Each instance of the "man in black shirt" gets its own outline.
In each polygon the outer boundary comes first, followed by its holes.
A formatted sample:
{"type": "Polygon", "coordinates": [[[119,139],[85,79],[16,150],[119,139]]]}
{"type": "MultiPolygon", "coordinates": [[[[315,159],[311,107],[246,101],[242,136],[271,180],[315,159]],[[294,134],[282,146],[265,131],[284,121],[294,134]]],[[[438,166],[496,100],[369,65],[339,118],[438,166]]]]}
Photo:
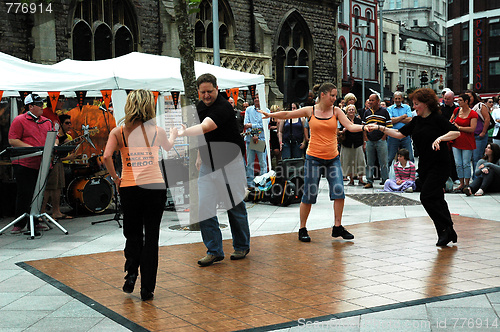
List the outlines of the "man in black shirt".
{"type": "Polygon", "coordinates": [[[217,204],[222,201],[225,207],[230,207],[227,211],[232,234],[234,251],[231,255],[231,260],[244,259],[249,252],[250,235],[246,207],[244,201],[246,178],[243,158],[244,148],[244,142],[239,132],[233,108],[219,93],[216,78],[211,74],[204,74],[197,78],[198,91],[202,100],[197,104],[197,108],[200,124],[187,128],[183,127],[179,132],[179,136],[199,136],[199,148],[196,164],[199,171],[198,187],[199,201],[199,215],[200,225],[203,241],[207,248],[207,255],[198,261],[199,266],[207,266],[224,259],[222,236],[219,226],[217,215],[217,204]]]}
{"type": "MultiPolygon", "coordinates": [[[[443,96],[443,101],[441,105],[441,113],[444,118],[449,121],[451,118],[455,109],[458,107],[458,104],[454,102],[454,92],[448,89],[442,91],[445,92],[443,96]]],[[[455,164],[452,150],[450,148],[449,152],[450,162],[450,168],[449,172],[450,178],[454,181],[458,180],[458,177],[455,164]]]]}

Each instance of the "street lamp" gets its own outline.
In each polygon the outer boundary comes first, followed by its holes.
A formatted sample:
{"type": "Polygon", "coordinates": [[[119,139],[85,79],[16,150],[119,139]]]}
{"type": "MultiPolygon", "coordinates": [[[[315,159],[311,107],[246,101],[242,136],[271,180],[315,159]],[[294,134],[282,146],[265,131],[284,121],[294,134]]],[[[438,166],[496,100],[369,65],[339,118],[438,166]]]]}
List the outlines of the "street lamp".
{"type": "Polygon", "coordinates": [[[365,50],[365,39],[368,27],[368,25],[366,24],[361,24],[357,26],[359,33],[360,31],[361,39],[362,60],[361,63],[362,83],[362,105],[364,105],[365,101],[365,64],[364,60],[365,50]]]}
{"type": "Polygon", "coordinates": [[[383,5],[385,0],[378,0],[379,8],[379,32],[380,48],[379,53],[380,51],[380,87],[381,101],[384,100],[384,75],[383,66],[384,68],[383,61],[383,49],[382,45],[383,39],[383,24],[382,11],[383,5]]]}

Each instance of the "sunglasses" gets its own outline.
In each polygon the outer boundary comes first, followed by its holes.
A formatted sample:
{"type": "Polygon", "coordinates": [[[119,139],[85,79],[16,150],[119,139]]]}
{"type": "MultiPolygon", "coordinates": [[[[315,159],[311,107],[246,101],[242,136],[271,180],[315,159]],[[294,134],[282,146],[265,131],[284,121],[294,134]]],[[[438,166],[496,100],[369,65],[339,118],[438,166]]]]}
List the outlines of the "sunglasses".
{"type": "Polygon", "coordinates": [[[67,125],[71,124],[71,121],[67,121],[65,122],[63,123],[67,125]]]}

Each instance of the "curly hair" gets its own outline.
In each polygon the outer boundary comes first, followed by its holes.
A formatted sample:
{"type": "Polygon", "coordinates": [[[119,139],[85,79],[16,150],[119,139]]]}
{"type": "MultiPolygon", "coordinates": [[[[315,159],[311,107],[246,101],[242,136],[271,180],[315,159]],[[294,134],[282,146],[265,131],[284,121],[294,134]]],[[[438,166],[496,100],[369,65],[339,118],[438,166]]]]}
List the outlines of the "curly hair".
{"type": "Polygon", "coordinates": [[[420,88],[416,90],[409,96],[410,101],[415,99],[422,103],[426,104],[430,112],[432,113],[437,112],[435,113],[440,113],[439,101],[437,96],[434,90],[429,88],[420,88]]]}

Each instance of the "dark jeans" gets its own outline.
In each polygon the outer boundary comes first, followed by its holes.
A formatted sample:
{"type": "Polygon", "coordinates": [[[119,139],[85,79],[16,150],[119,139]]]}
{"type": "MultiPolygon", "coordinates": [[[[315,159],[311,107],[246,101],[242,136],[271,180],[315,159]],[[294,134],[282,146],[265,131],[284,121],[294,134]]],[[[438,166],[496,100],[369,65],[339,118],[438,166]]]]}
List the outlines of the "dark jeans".
{"type": "Polygon", "coordinates": [[[141,281],[141,289],[153,292],[155,289],[158,264],[158,258],[160,225],[166,200],[166,190],[162,189],[156,190],[142,188],[138,186],[120,188],[120,195],[123,211],[123,232],[126,239],[124,252],[126,260],[125,265],[125,271],[131,273],[137,273],[140,267],[141,281]]]}
{"type": "Polygon", "coordinates": [[[448,178],[448,173],[446,169],[441,172],[439,171],[432,171],[426,174],[421,174],[420,177],[422,184],[420,199],[422,204],[429,216],[433,221],[439,237],[446,228],[454,226],[453,224],[447,203],[444,197],[444,193],[443,189],[448,178]]]}
{"type": "MultiPolygon", "coordinates": [[[[33,196],[35,189],[39,171],[39,169],[33,169],[18,165],[13,165],[14,173],[17,185],[16,206],[15,214],[16,218],[26,213],[30,213],[33,196]]],[[[28,222],[30,218],[23,218],[16,223],[14,227],[19,227],[24,228],[28,222]]],[[[37,223],[35,218],[35,224],[37,223]]]]}
{"type": "Polygon", "coordinates": [[[474,179],[470,186],[472,194],[473,193],[477,192],[478,189],[482,189],[485,192],[500,192],[500,176],[496,175],[494,171],[490,169],[488,174],[482,173],[474,179]]]}

